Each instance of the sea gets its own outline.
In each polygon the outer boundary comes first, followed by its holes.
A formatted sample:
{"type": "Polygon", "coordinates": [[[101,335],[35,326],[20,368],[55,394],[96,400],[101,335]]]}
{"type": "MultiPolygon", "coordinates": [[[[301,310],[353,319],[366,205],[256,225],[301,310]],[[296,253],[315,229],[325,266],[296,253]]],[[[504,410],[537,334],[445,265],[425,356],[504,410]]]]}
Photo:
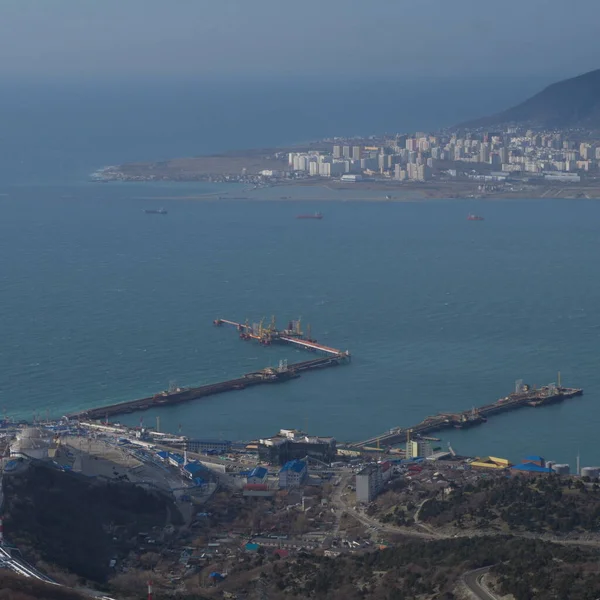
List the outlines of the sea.
{"type": "Polygon", "coordinates": [[[360,202],[350,194],[334,202],[322,200],[281,201],[271,189],[253,201],[188,200],[184,197],[235,189],[219,183],[91,183],[88,174],[106,165],[305,141],[330,136],[434,129],[497,110],[535,91],[540,81],[382,82],[376,90],[360,82],[278,82],[148,83],[6,83],[0,98],[0,414],[19,419],[58,417],[77,410],[150,395],[174,384],[185,386],[216,382],[280,362],[305,360],[311,356],[286,346],[262,347],[239,339],[234,329],[213,327],[216,318],[255,322],[275,316],[280,326],[298,317],[319,341],[353,353],[351,365],[306,374],[292,382],[219,395],[182,405],[123,416],[121,422],[147,425],[192,436],[244,440],[275,434],[280,428],[296,428],[346,441],[363,439],[396,426],[410,426],[435,413],[466,410],[511,393],[517,379],[537,386],[556,381],[560,370],[563,384],[585,388],[584,396],[548,407],[506,413],[470,430],[440,432],[440,445],[468,455],[505,457],[515,461],[530,453],[573,465],[579,452],[582,465],[600,465],[600,449],[596,443],[600,411],[600,331],[598,257],[600,249],[600,204],[592,200],[442,200],[403,202],[360,202]],[[296,220],[297,213],[322,211],[323,220],[296,220]],[[169,215],[145,215],[142,209],[166,206],[169,215]],[[466,221],[471,212],[483,215],[486,221],[466,221]]]}

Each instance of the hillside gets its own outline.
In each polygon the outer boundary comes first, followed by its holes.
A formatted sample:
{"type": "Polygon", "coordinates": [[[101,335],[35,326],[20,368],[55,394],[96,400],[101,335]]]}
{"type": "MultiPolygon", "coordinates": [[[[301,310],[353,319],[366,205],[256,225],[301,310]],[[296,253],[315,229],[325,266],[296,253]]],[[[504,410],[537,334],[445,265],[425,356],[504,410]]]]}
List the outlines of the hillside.
{"type": "Polygon", "coordinates": [[[524,476],[510,479],[482,479],[475,485],[465,486],[444,499],[432,498],[424,504],[420,513],[420,518],[434,527],[452,527],[460,529],[488,529],[519,533],[531,532],[541,534],[588,534],[598,532],[600,528],[600,487],[596,484],[586,487],[582,481],[552,477],[529,478],[524,476]]]}
{"type": "Polygon", "coordinates": [[[454,600],[459,597],[456,588],[463,574],[472,569],[496,564],[492,571],[501,594],[513,594],[516,600],[592,600],[600,595],[600,579],[597,550],[563,546],[535,540],[496,536],[497,537],[464,538],[430,541],[408,541],[394,548],[362,554],[331,558],[307,554],[291,560],[265,560],[250,571],[229,576],[219,587],[206,590],[206,596],[216,600],[226,597],[225,592],[233,593],[239,598],[258,598],[263,593],[272,600],[454,600]],[[262,578],[262,593],[257,583],[262,578]]]}
{"type": "Polygon", "coordinates": [[[0,570],[0,600],[86,600],[86,597],[68,588],[60,586],[49,584],[30,578],[26,578],[6,570],[0,570]]]}
{"type": "Polygon", "coordinates": [[[163,527],[170,515],[172,521],[179,521],[179,512],[169,498],[125,482],[106,482],[56,470],[43,464],[32,464],[24,473],[4,478],[5,506],[4,522],[6,536],[34,563],[40,560],[56,565],[78,576],[100,582],[105,581],[110,574],[109,563],[112,558],[119,558],[138,547],[137,533],[163,527]]]}
{"type": "Polygon", "coordinates": [[[582,75],[552,84],[534,96],[515,106],[497,114],[463,123],[459,127],[471,128],[469,129],[492,127],[509,124],[550,129],[584,128],[593,130],[600,129],[600,68],[582,75]]]}

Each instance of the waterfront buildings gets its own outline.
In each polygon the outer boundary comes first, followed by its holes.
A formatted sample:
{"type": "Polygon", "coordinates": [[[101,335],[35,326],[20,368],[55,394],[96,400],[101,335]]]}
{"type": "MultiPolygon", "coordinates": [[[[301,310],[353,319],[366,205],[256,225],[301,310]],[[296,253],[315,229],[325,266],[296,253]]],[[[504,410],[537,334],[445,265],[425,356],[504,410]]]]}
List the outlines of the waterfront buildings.
{"type": "Polygon", "coordinates": [[[336,441],[333,437],[325,437],[309,436],[305,433],[294,429],[282,429],[277,435],[270,438],[260,439],[258,443],[258,454],[261,461],[279,465],[283,465],[291,460],[309,457],[328,464],[334,460],[337,452],[336,441]]]}
{"type": "Polygon", "coordinates": [[[370,138],[365,145],[357,144],[355,139],[333,143],[330,151],[322,150],[289,153],[289,170],[296,176],[340,178],[348,174],[373,176],[393,179],[399,182],[410,181],[423,182],[442,177],[473,179],[489,176],[490,171],[504,173],[509,177],[538,178],[545,182],[578,183],[584,174],[598,172],[600,158],[600,144],[589,140],[578,141],[574,132],[525,131],[510,127],[507,131],[447,133],[428,134],[423,132],[370,138]]]}
{"type": "Polygon", "coordinates": [[[186,441],[186,447],[188,451],[198,453],[213,452],[221,454],[230,452],[232,444],[231,441],[214,439],[192,439],[186,441]]]}
{"type": "Polygon", "coordinates": [[[433,451],[431,445],[428,441],[419,439],[417,440],[408,440],[406,448],[406,458],[427,458],[433,454],[433,451]]]}

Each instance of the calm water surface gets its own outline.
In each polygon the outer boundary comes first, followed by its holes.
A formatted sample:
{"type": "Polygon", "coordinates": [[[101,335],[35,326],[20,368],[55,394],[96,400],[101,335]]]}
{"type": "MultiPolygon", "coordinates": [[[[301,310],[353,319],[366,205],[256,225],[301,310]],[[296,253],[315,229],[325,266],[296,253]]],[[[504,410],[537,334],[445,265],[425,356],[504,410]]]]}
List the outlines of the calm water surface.
{"type": "MultiPolygon", "coordinates": [[[[167,216],[142,214],[142,208],[159,203],[138,198],[217,190],[207,185],[78,184],[63,185],[7,185],[0,200],[1,345],[0,350],[0,409],[14,417],[31,418],[34,414],[53,415],[155,393],[174,381],[181,385],[201,384],[243,374],[285,358],[292,362],[308,356],[285,346],[266,348],[240,341],[233,330],[212,326],[214,317],[257,320],[277,314],[281,324],[300,315],[320,341],[353,352],[351,366],[307,374],[292,383],[228,394],[140,415],[149,424],[160,414],[162,428],[194,435],[242,439],[271,434],[280,427],[299,427],[345,440],[364,438],[396,425],[409,425],[439,411],[461,410],[492,401],[510,392],[517,377],[536,385],[554,381],[560,368],[564,384],[585,387],[585,397],[542,409],[526,409],[496,417],[471,431],[443,433],[458,452],[518,458],[528,452],[571,463],[580,448],[583,464],[600,463],[596,435],[600,414],[598,267],[600,205],[592,201],[568,201],[377,203],[196,202],[169,201],[167,216]],[[323,211],[323,221],[297,221],[297,212],[323,211]],[[468,212],[484,213],[485,222],[466,222],[468,212]]],[[[140,414],[122,419],[137,424],[140,414]]]]}

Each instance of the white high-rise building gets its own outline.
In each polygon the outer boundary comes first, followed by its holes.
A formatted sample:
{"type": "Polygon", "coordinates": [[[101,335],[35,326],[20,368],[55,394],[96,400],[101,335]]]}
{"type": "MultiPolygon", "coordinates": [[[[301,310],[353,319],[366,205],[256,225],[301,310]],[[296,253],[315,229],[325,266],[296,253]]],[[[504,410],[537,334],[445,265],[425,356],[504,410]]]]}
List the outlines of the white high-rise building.
{"type": "Polygon", "coordinates": [[[426,458],[432,455],[433,451],[431,445],[428,441],[424,440],[411,440],[407,442],[406,451],[406,458],[418,458],[416,457],[426,458]]]}

